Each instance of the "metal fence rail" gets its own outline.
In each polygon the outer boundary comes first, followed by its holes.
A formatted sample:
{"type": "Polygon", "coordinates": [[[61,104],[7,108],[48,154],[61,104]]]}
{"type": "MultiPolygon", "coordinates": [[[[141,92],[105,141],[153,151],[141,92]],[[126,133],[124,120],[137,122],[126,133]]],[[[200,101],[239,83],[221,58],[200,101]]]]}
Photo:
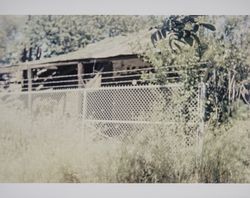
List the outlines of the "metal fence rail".
{"type": "MultiPolygon", "coordinates": [[[[1,108],[5,108],[9,111],[13,111],[18,113],[27,111],[31,118],[31,125],[44,118],[52,120],[58,120],[62,119],[66,120],[75,119],[80,120],[81,126],[81,131],[86,132],[93,132],[105,138],[112,137],[116,139],[124,139],[126,136],[141,133],[153,132],[151,130],[160,130],[165,127],[175,129],[181,126],[185,128],[189,143],[197,140],[197,135],[200,129],[201,113],[201,103],[198,91],[192,93],[186,92],[182,84],[169,84],[171,85],[159,86],[154,85],[140,86],[108,87],[62,90],[52,90],[29,92],[0,93],[0,102],[1,108]]],[[[6,115],[2,114],[1,117],[6,115]]]]}
{"type": "MultiPolygon", "coordinates": [[[[70,74],[60,74],[53,70],[48,73],[47,69],[43,69],[34,74],[31,70],[27,74],[23,72],[21,77],[17,73],[13,76],[8,76],[7,73],[4,79],[3,76],[0,80],[0,92],[11,91],[37,91],[53,89],[87,88],[109,86],[132,85],[147,85],[154,82],[156,85],[159,78],[154,75],[161,73],[162,78],[172,83],[181,82],[186,79],[190,72],[195,72],[199,76],[203,76],[206,70],[205,68],[194,69],[190,68],[185,70],[186,65],[168,65],[163,68],[148,67],[129,70],[104,71],[94,71],[91,73],[86,73],[80,74],[76,73],[70,74]]],[[[208,64],[204,62],[199,64],[208,64]]],[[[197,63],[192,65],[197,65],[197,63]]]]}

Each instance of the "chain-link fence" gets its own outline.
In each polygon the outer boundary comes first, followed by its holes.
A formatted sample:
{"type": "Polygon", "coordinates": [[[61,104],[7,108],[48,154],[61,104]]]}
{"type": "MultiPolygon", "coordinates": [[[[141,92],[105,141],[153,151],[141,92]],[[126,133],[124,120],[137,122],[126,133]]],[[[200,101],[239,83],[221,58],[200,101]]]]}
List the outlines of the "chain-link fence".
{"type": "Polygon", "coordinates": [[[41,126],[36,123],[42,123],[49,126],[46,122],[53,122],[56,129],[58,121],[63,120],[65,125],[74,124],[69,120],[77,120],[74,122],[80,124],[77,130],[84,132],[90,132],[102,138],[109,138],[123,140],[124,138],[133,136],[142,133],[151,133],[156,130],[171,129],[176,130],[182,127],[186,134],[188,143],[196,141],[196,138],[202,126],[201,117],[202,111],[200,95],[199,91],[187,92],[182,84],[170,84],[172,85],[158,86],[154,85],[140,86],[106,87],[85,89],[51,90],[43,91],[8,93],[1,93],[0,100],[2,110],[1,117],[5,117],[9,113],[4,113],[3,108],[7,112],[13,111],[16,114],[20,113],[21,116],[25,111],[29,118],[30,130],[36,130],[33,126],[41,126]]]}

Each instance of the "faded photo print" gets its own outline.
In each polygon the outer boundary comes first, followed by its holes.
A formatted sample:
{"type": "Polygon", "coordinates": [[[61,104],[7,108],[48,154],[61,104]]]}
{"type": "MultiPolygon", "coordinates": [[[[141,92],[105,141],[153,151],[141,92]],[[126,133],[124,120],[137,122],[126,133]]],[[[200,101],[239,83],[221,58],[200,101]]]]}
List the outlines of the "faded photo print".
{"type": "Polygon", "coordinates": [[[250,183],[250,16],[243,15],[96,15],[0,15],[0,183],[250,183]]]}

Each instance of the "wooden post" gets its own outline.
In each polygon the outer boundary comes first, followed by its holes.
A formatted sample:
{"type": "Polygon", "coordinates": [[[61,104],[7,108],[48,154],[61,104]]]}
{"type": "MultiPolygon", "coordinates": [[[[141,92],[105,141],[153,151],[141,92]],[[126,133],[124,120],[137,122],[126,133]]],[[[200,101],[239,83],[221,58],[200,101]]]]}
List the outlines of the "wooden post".
{"type": "Polygon", "coordinates": [[[82,93],[83,93],[82,106],[81,110],[83,111],[81,112],[82,118],[82,127],[83,135],[83,139],[86,140],[86,121],[87,117],[86,119],[87,105],[87,95],[88,93],[86,89],[84,89],[82,93]]]}
{"type": "Polygon", "coordinates": [[[79,90],[77,90],[78,92],[77,91],[78,97],[78,105],[77,107],[79,116],[81,119],[82,113],[83,103],[82,90],[81,92],[80,88],[83,88],[83,82],[82,78],[83,70],[83,65],[80,61],[77,65],[77,70],[78,86],[79,90]]]}
{"type": "Polygon", "coordinates": [[[82,88],[83,86],[82,73],[83,75],[83,64],[79,62],[77,66],[77,70],[78,84],[78,88],[82,88]]]}
{"type": "Polygon", "coordinates": [[[206,106],[206,87],[205,83],[201,83],[201,94],[200,98],[201,102],[200,100],[201,104],[201,135],[204,135],[205,122],[206,106]]]}
{"type": "Polygon", "coordinates": [[[229,68],[228,75],[228,103],[230,106],[231,102],[231,71],[229,68]]]}
{"type": "Polygon", "coordinates": [[[28,68],[27,70],[28,84],[28,107],[31,112],[32,112],[32,73],[31,68],[28,68]]]}
{"type": "Polygon", "coordinates": [[[197,136],[197,140],[196,145],[197,143],[196,150],[197,148],[196,155],[196,162],[195,162],[197,167],[195,173],[197,181],[198,181],[199,177],[197,176],[199,175],[198,171],[198,167],[200,167],[201,163],[202,163],[201,158],[203,150],[203,145],[205,126],[205,115],[206,107],[205,109],[206,97],[206,86],[203,82],[199,84],[198,101],[199,107],[198,105],[199,111],[199,123],[197,136]]]}

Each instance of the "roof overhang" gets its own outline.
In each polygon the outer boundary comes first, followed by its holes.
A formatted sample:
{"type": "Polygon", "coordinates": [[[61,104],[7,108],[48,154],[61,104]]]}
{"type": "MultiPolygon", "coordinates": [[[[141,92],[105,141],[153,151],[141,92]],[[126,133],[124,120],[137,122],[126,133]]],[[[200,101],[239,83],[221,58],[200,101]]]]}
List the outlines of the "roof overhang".
{"type": "Polygon", "coordinates": [[[125,36],[119,36],[111,38],[108,38],[96,43],[87,45],[86,47],[73,52],[49,58],[45,58],[41,60],[38,60],[29,62],[21,63],[17,65],[12,65],[8,66],[0,67],[0,73],[5,73],[12,72],[20,70],[25,70],[29,68],[37,68],[55,66],[69,65],[76,64],[79,62],[85,63],[83,62],[90,63],[93,61],[114,60],[123,57],[127,57],[127,58],[136,56],[143,52],[143,48],[147,45],[151,45],[150,38],[150,32],[142,32],[135,33],[125,36]]]}

